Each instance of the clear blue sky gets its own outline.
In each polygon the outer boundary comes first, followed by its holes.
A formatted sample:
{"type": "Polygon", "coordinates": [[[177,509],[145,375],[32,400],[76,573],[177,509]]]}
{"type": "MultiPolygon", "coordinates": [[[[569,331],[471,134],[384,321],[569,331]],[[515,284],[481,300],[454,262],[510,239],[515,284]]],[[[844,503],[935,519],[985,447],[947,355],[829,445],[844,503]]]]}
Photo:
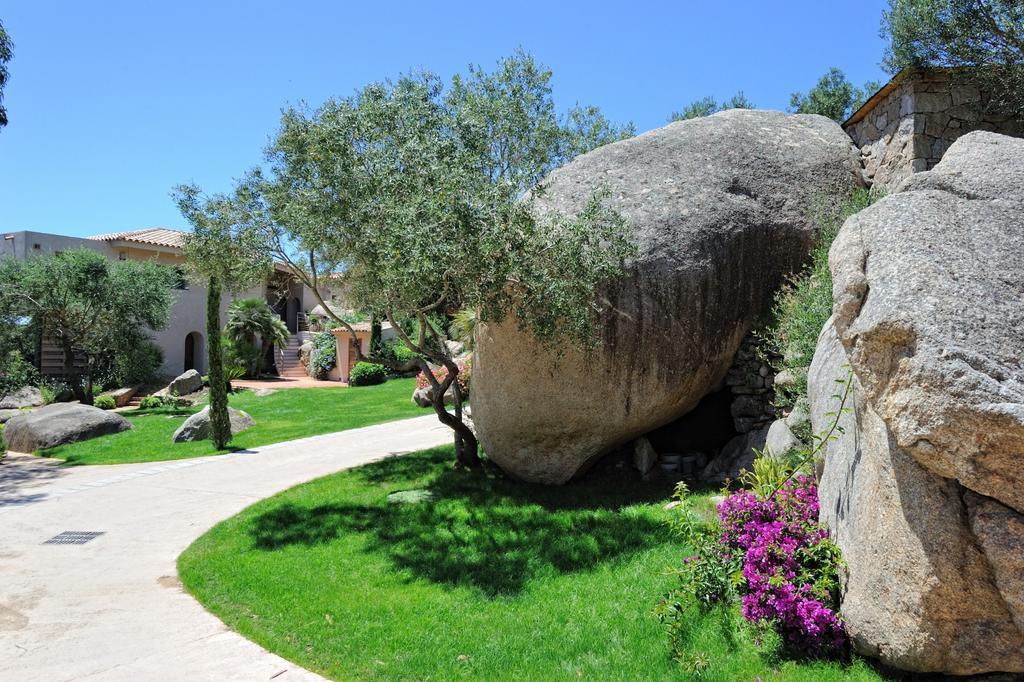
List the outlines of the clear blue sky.
{"type": "Polygon", "coordinates": [[[886,77],[878,66],[884,45],[877,32],[884,0],[839,3],[833,0],[744,0],[641,2],[602,5],[598,2],[244,2],[41,2],[37,0],[4,0],[0,17],[16,45],[4,98],[11,124],[0,130],[0,231],[31,229],[79,236],[148,226],[187,227],[168,196],[172,185],[193,180],[209,191],[222,191],[257,162],[285,104],[303,101],[314,104],[415,67],[434,71],[447,78],[470,62],[488,66],[521,45],[553,69],[556,103],[563,110],[576,102],[597,104],[613,121],[633,120],[641,131],[662,126],[671,111],[707,94],[726,99],[740,89],[759,107],[785,109],[791,91],[808,89],[829,66],[840,66],[856,84],[886,77]]]}

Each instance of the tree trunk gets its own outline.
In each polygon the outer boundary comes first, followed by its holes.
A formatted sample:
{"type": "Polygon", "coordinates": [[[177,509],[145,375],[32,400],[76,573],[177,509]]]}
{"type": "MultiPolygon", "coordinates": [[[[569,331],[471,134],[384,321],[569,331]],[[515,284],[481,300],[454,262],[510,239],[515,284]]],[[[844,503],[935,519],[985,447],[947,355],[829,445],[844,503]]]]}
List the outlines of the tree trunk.
{"type": "Polygon", "coordinates": [[[375,355],[379,354],[381,347],[382,326],[379,317],[374,314],[371,317],[371,330],[369,344],[369,351],[371,355],[375,355]]]}
{"type": "Polygon", "coordinates": [[[429,375],[428,379],[434,386],[433,406],[441,422],[453,429],[454,433],[454,443],[457,461],[461,464],[471,469],[478,469],[482,467],[482,463],[479,457],[479,446],[475,435],[462,418],[462,405],[461,392],[458,386],[458,366],[451,360],[445,357],[444,364],[447,370],[447,376],[444,382],[437,383],[428,367],[423,368],[429,375]],[[449,387],[453,387],[453,391],[455,395],[455,414],[448,412],[444,404],[444,395],[449,387]]]}
{"type": "Polygon", "coordinates": [[[218,450],[224,449],[231,439],[231,431],[228,404],[227,389],[224,378],[220,323],[221,284],[219,278],[212,276],[208,280],[207,314],[206,330],[207,334],[207,352],[210,398],[210,425],[211,439],[218,450]]]}
{"type": "Polygon", "coordinates": [[[75,355],[74,350],[70,342],[62,339],[61,343],[63,355],[64,371],[64,375],[65,381],[72,392],[75,399],[83,404],[92,405],[92,400],[91,392],[88,396],[83,387],[75,365],[75,355]]]}

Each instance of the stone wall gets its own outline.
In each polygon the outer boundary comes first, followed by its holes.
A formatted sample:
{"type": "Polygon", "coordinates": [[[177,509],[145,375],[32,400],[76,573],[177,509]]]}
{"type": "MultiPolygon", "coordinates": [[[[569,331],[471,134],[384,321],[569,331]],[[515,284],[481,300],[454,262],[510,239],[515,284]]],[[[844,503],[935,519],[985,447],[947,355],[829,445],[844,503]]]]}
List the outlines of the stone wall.
{"type": "Polygon", "coordinates": [[[893,190],[907,177],[914,173],[929,170],[935,166],[952,143],[962,135],[975,130],[985,130],[1015,136],[1024,136],[1024,130],[1019,121],[993,111],[986,95],[969,73],[941,70],[909,71],[900,72],[882,91],[882,97],[858,120],[859,111],[844,128],[861,150],[867,179],[874,184],[893,190]]]}
{"type": "Polygon", "coordinates": [[[732,395],[732,403],[730,408],[735,430],[739,434],[746,434],[766,427],[775,419],[776,413],[773,403],[774,393],[774,375],[768,362],[764,359],[760,341],[754,333],[749,333],[744,339],[734,361],[725,378],[725,382],[732,395]]]}

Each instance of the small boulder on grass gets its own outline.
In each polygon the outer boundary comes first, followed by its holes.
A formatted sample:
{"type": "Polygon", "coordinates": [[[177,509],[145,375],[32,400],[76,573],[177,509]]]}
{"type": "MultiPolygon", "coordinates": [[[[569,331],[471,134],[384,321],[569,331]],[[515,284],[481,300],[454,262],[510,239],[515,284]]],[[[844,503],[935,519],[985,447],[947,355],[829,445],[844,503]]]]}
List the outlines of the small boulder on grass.
{"type": "Polygon", "coordinates": [[[102,410],[92,406],[73,403],[56,403],[14,416],[5,425],[5,438],[10,449],[17,452],[29,452],[123,431],[131,429],[131,423],[120,415],[102,410]]]}
{"type": "Polygon", "coordinates": [[[190,369],[177,377],[167,386],[167,394],[174,396],[184,396],[195,392],[201,389],[203,385],[203,379],[199,372],[194,369],[190,369]]]}
{"type": "Polygon", "coordinates": [[[32,386],[26,386],[8,394],[0,397],[0,409],[20,409],[40,406],[44,404],[44,398],[39,388],[32,386]]]}
{"type": "MultiPolygon", "coordinates": [[[[210,408],[207,406],[199,412],[189,417],[175,432],[172,437],[172,442],[188,442],[208,439],[210,435],[210,408]]],[[[232,436],[255,425],[253,418],[245,412],[228,407],[232,436]]]]}

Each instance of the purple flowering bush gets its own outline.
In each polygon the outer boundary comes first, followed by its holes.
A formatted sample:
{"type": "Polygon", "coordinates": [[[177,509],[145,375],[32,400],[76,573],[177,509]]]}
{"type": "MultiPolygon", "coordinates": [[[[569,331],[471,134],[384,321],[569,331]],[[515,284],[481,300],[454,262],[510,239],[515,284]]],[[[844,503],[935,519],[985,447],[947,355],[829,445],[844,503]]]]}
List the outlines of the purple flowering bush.
{"type": "MultiPolygon", "coordinates": [[[[838,612],[838,570],[842,560],[837,546],[829,539],[828,532],[817,521],[819,511],[816,484],[810,476],[796,475],[766,497],[749,490],[733,491],[717,507],[717,518],[702,518],[684,505],[682,515],[672,524],[696,554],[686,558],[676,571],[681,581],[680,588],[663,600],[656,611],[669,630],[677,657],[681,655],[675,635],[690,606],[705,609],[738,603],[744,620],[759,627],[767,627],[776,632],[787,655],[805,657],[832,657],[844,654],[848,638],[838,612]]],[[[684,485],[676,495],[683,501],[687,493],[684,485]]]]}

